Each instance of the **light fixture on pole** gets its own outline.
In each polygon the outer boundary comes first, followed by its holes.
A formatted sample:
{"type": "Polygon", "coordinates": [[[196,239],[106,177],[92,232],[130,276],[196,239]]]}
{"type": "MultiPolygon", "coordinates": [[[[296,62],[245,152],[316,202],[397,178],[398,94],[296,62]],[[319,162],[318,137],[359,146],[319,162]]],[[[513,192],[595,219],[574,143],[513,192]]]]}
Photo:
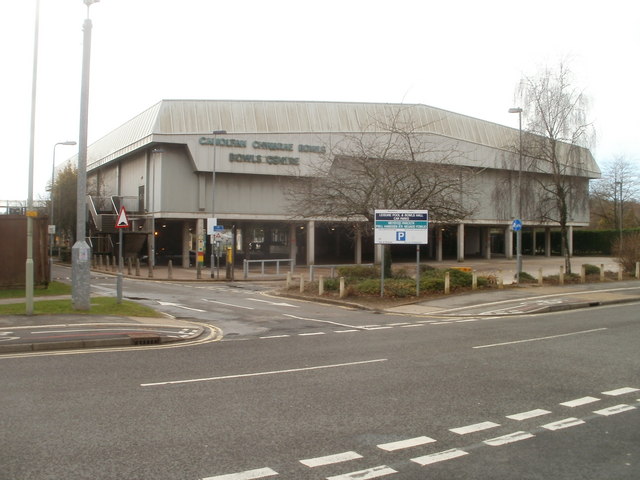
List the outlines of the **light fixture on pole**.
{"type": "Polygon", "coordinates": [[[210,258],[211,274],[211,278],[214,278],[214,271],[215,245],[214,235],[215,225],[217,225],[215,214],[216,167],[216,139],[218,135],[226,135],[228,131],[224,130],[216,130],[212,132],[213,138],[213,151],[212,174],[212,204],[211,215],[213,220],[214,226],[210,227],[214,230],[210,231],[211,237],[210,241],[211,247],[211,254],[210,258]]]}
{"type": "Polygon", "coordinates": [[[516,284],[520,284],[520,278],[522,271],[522,192],[522,163],[523,159],[522,144],[522,108],[511,108],[507,111],[510,113],[517,113],[519,121],[519,156],[518,179],[518,208],[517,213],[519,222],[517,223],[516,238],[516,284]]]}
{"type": "Polygon", "coordinates": [[[72,248],[72,301],[74,310],[90,310],[90,248],[86,241],[86,177],[87,155],[88,119],[89,87],[92,23],[89,17],[89,10],[91,5],[100,0],[83,0],[87,8],[87,16],[83,25],[83,53],[81,91],[78,160],[77,171],[78,169],[76,201],[76,241],[72,248]]]}
{"type": "Polygon", "coordinates": [[[50,236],[49,255],[49,280],[51,283],[52,277],[52,259],[56,230],[54,220],[54,191],[56,146],[60,145],[76,145],[77,141],[65,141],[63,142],[59,142],[54,145],[53,152],[52,169],[51,180],[50,203],[49,232],[50,236]]]}

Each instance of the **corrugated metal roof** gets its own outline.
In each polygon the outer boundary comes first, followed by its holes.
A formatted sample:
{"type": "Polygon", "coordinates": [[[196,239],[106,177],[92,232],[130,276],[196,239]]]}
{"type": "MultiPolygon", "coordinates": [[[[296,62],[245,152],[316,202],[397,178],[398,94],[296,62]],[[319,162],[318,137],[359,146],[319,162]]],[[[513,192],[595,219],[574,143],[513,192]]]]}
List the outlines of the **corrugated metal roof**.
{"type": "MultiPolygon", "coordinates": [[[[153,141],[153,135],[190,134],[202,134],[224,129],[235,134],[250,133],[349,133],[387,131],[381,126],[396,123],[405,127],[410,125],[417,133],[431,133],[499,149],[509,149],[517,143],[519,133],[516,129],[436,108],[418,104],[392,104],[320,102],[198,100],[163,100],[127,122],[89,147],[88,158],[88,168],[94,168],[153,141]]],[[[587,170],[600,173],[596,163],[588,152],[587,170]]]]}

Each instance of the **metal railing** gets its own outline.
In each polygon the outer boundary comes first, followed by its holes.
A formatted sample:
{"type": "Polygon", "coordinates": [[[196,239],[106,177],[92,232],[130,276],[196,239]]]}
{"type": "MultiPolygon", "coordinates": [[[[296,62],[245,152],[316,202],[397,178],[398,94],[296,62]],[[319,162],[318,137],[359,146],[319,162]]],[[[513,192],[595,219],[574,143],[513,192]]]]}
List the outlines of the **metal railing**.
{"type": "Polygon", "coordinates": [[[247,279],[249,274],[250,264],[261,264],[261,275],[280,275],[280,264],[289,262],[290,266],[289,271],[293,273],[295,265],[295,259],[275,259],[253,260],[246,260],[246,258],[243,262],[243,275],[244,279],[247,279]],[[275,273],[271,272],[267,272],[265,269],[265,264],[275,264],[275,273]]]}
{"type": "Polygon", "coordinates": [[[314,277],[316,270],[323,269],[330,269],[330,278],[335,278],[336,268],[347,267],[372,267],[375,265],[372,263],[370,264],[347,264],[325,265],[309,265],[309,281],[314,281],[314,277]]]}

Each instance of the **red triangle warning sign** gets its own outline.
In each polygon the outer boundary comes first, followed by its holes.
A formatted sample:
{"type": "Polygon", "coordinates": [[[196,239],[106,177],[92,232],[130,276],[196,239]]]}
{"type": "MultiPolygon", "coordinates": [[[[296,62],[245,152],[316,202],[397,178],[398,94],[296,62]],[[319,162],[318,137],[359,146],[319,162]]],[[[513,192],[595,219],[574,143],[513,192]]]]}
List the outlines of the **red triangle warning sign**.
{"type": "Polygon", "coordinates": [[[129,226],[129,221],[127,217],[125,208],[126,207],[122,206],[118,215],[116,223],[115,228],[128,228],[129,226]]]}

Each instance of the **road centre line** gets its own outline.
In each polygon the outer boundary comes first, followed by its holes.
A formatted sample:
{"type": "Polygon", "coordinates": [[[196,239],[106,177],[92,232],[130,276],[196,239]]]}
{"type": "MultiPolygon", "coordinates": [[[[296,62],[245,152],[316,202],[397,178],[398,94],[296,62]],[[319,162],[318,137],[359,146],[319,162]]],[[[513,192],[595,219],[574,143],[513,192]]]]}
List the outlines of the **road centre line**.
{"type": "Polygon", "coordinates": [[[474,349],[490,348],[492,347],[512,345],[517,344],[537,341],[558,338],[569,336],[584,334],[607,330],[607,328],[599,328],[595,329],[573,332],[549,336],[542,337],[538,337],[529,339],[507,342],[492,344],[471,347],[474,349]]]}
{"type": "Polygon", "coordinates": [[[559,430],[579,425],[587,423],[584,420],[572,417],[561,420],[544,425],[540,427],[542,428],[553,431],[559,430]]]}
{"type": "Polygon", "coordinates": [[[426,436],[422,436],[409,439],[377,445],[377,447],[383,450],[391,452],[393,451],[424,445],[430,443],[436,442],[436,440],[432,438],[426,436]]]}
{"type": "Polygon", "coordinates": [[[326,369],[346,367],[363,365],[388,361],[388,359],[378,359],[354,362],[307,367],[269,371],[232,375],[213,377],[191,379],[170,381],[139,384],[142,387],[181,384],[202,382],[254,377],[281,374],[293,373],[326,369]]]}
{"type": "Polygon", "coordinates": [[[301,460],[299,460],[302,464],[311,468],[339,463],[362,458],[364,457],[356,452],[352,451],[342,453],[320,457],[313,458],[301,460]]]}
{"type": "Polygon", "coordinates": [[[552,413],[551,411],[540,409],[537,409],[529,411],[511,415],[507,415],[506,418],[518,421],[526,420],[540,416],[546,415],[552,413]]]}
{"type": "Polygon", "coordinates": [[[252,310],[256,309],[253,307],[241,306],[239,305],[222,302],[208,299],[201,299],[206,302],[213,303],[236,308],[251,310],[252,310]]]}
{"type": "Polygon", "coordinates": [[[624,387],[622,388],[616,389],[611,391],[603,392],[601,393],[604,395],[613,396],[617,396],[629,393],[640,391],[640,389],[636,388],[628,387],[624,387]]]}
{"type": "Polygon", "coordinates": [[[637,408],[626,404],[618,405],[593,412],[596,414],[604,416],[608,416],[613,415],[627,411],[634,410],[637,408]]]}
{"type": "Polygon", "coordinates": [[[457,428],[449,429],[451,432],[463,435],[493,428],[500,426],[499,424],[492,422],[486,421],[488,422],[484,422],[457,428]]]}
{"type": "Polygon", "coordinates": [[[248,471],[236,473],[203,478],[202,480],[254,480],[271,476],[278,475],[278,473],[273,470],[269,468],[263,468],[259,469],[251,470],[248,471]]]}
{"type": "Polygon", "coordinates": [[[289,314],[283,314],[284,316],[292,318],[301,320],[305,320],[315,322],[325,323],[341,327],[352,329],[356,329],[361,330],[366,327],[360,327],[327,320],[323,320],[304,317],[297,316],[289,314]]]}
{"type": "Polygon", "coordinates": [[[423,466],[460,457],[463,456],[468,455],[468,452],[456,448],[452,449],[411,459],[411,461],[423,466]]]}
{"type": "Polygon", "coordinates": [[[500,446],[515,442],[524,440],[535,437],[535,435],[529,432],[520,431],[505,435],[491,439],[485,440],[483,443],[490,446],[500,446]]]}
{"type": "Polygon", "coordinates": [[[560,405],[572,408],[595,402],[600,400],[599,398],[588,396],[581,398],[560,403],[560,405]]]}
{"type": "Polygon", "coordinates": [[[385,465],[379,466],[359,471],[341,475],[327,477],[327,480],[367,480],[377,478],[399,472],[385,465]]]}

